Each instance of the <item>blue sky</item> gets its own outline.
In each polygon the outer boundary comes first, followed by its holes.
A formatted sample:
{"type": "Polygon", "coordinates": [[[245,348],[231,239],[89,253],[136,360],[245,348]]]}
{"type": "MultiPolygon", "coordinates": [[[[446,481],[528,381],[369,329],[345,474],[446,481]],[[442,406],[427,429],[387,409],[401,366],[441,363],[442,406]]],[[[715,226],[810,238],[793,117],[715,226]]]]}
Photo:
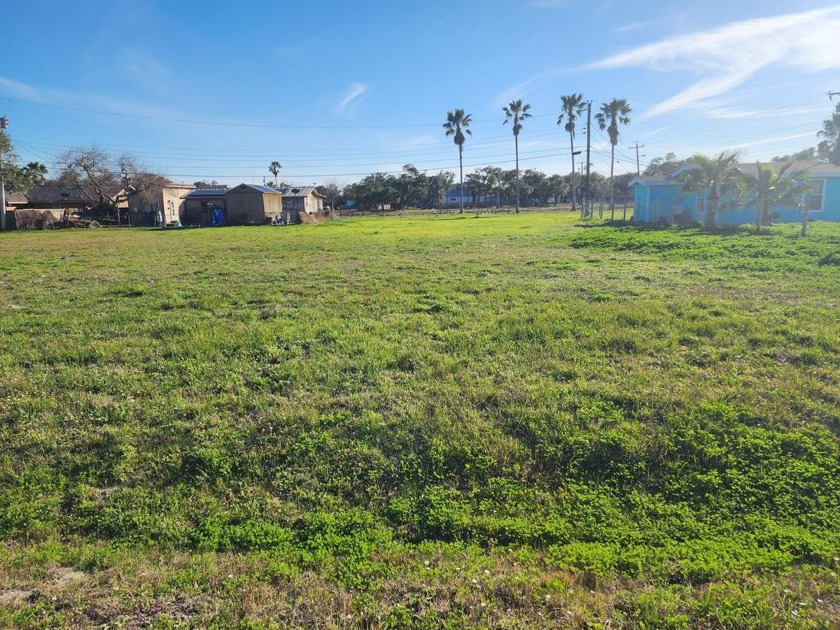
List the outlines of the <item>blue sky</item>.
{"type": "MultiPolygon", "coordinates": [[[[520,139],[521,167],[566,173],[570,170],[568,136],[556,123],[561,95],[579,91],[596,106],[614,97],[625,97],[633,108],[632,123],[621,131],[616,172],[635,170],[634,142],[644,143],[642,163],[671,151],[680,157],[740,148],[744,160],[764,159],[814,145],[821,122],[833,111],[826,92],[840,90],[840,5],[817,0],[659,1],[469,0],[394,2],[313,0],[269,3],[130,0],[20,3],[5,7],[5,51],[0,62],[0,112],[9,116],[11,136],[22,158],[51,164],[66,148],[95,144],[115,153],[130,152],[150,168],[178,181],[262,182],[272,159],[282,163],[281,180],[299,184],[354,181],[373,171],[396,171],[408,162],[430,171],[457,169],[457,149],[441,129],[448,110],[461,107],[473,116],[472,135],[465,146],[465,173],[489,163],[512,169],[513,145],[510,126],[502,126],[502,106],[515,97],[531,103],[534,117],[525,123],[520,139]]],[[[593,165],[604,174],[609,172],[609,146],[604,133],[593,128],[593,165]]],[[[582,124],[575,143],[585,143],[582,124]]]]}

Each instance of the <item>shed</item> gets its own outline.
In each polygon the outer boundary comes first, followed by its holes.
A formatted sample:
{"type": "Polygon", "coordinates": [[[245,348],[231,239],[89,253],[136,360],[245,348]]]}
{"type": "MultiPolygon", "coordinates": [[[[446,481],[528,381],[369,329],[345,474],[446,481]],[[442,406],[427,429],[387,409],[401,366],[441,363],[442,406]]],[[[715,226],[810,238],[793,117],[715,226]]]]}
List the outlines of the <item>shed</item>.
{"type": "Polygon", "coordinates": [[[230,225],[259,225],[279,222],[282,214],[282,201],[281,194],[275,189],[265,186],[250,184],[241,184],[226,192],[227,220],[230,225]]]}
{"type": "Polygon", "coordinates": [[[184,201],[184,207],[182,211],[181,222],[187,225],[223,225],[226,221],[226,199],[225,194],[228,190],[228,186],[217,186],[210,188],[199,188],[191,191],[181,197],[184,201]]]}

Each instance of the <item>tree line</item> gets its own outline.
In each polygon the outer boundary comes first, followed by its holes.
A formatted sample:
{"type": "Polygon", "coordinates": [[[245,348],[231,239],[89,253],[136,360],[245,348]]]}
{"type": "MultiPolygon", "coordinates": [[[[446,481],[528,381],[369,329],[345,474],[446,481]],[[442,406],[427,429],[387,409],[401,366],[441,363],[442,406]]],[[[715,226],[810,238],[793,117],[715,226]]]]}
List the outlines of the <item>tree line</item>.
{"type": "MultiPolygon", "coordinates": [[[[541,207],[568,203],[574,194],[580,199],[585,183],[579,175],[547,175],[539,170],[529,169],[520,172],[516,169],[504,169],[494,166],[488,166],[466,174],[462,189],[465,193],[457,198],[458,206],[466,208],[493,208],[526,206],[541,207]]],[[[333,196],[339,206],[352,199],[360,209],[371,210],[416,208],[425,209],[436,209],[449,206],[446,194],[455,186],[454,174],[448,171],[426,174],[412,164],[406,164],[400,174],[374,173],[357,182],[345,186],[339,194],[327,187],[318,187],[328,200],[333,196]]],[[[610,194],[610,181],[599,173],[590,174],[593,199],[607,201],[610,194]]],[[[635,174],[624,174],[615,178],[617,202],[624,203],[633,198],[626,186],[635,174]]]]}

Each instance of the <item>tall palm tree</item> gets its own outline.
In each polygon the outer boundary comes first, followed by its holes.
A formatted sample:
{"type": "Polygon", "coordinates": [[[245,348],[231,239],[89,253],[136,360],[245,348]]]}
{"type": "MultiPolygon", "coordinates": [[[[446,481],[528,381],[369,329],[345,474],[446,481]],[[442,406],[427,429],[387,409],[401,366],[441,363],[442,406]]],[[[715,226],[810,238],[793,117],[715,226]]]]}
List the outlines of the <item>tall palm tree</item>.
{"type": "Polygon", "coordinates": [[[515,143],[515,148],[516,164],[515,168],[516,180],[516,213],[520,213],[520,195],[519,172],[518,145],[518,139],[519,133],[522,127],[521,121],[531,117],[530,110],[530,104],[523,104],[522,99],[513,100],[503,109],[505,116],[504,125],[512,121],[512,126],[515,143]]]}
{"type": "Polygon", "coordinates": [[[681,173],[676,177],[683,183],[682,192],[692,192],[701,195],[708,189],[708,204],[706,210],[705,227],[715,227],[720,196],[733,194],[739,191],[743,180],[740,174],[734,167],[738,154],[722,152],[717,158],[712,158],[699,154],[693,156],[691,160],[695,167],[681,173]]]}
{"type": "Polygon", "coordinates": [[[583,113],[586,107],[582,94],[575,93],[561,97],[562,111],[558,117],[557,122],[558,127],[565,122],[564,129],[569,133],[570,141],[572,168],[572,185],[571,189],[572,199],[572,212],[576,212],[576,200],[574,182],[575,166],[574,153],[574,142],[576,123],[577,118],[583,113]]]}
{"type": "Polygon", "coordinates": [[[762,226],[770,225],[772,218],[769,209],[782,206],[801,209],[804,217],[802,232],[804,237],[807,227],[807,204],[802,204],[800,200],[801,195],[806,192],[810,184],[807,175],[807,171],[803,169],[791,171],[794,161],[789,161],[782,165],[777,173],[771,166],[756,162],[756,174],[742,174],[746,191],[755,197],[746,205],[753,205],[757,208],[756,223],[756,232],[760,231],[762,226]]]}
{"type": "Polygon", "coordinates": [[[278,175],[282,166],[278,161],[272,161],[268,168],[269,172],[273,174],[275,179],[274,182],[275,187],[279,187],[278,175]]]}
{"type": "Polygon", "coordinates": [[[816,134],[822,139],[818,145],[818,150],[820,157],[827,160],[836,165],[840,165],[840,106],[839,104],[831,119],[823,120],[823,129],[816,134]]]}
{"type": "Polygon", "coordinates": [[[464,213],[464,195],[463,172],[463,147],[465,140],[465,134],[472,135],[468,128],[472,120],[470,115],[465,113],[464,109],[457,109],[447,113],[447,122],[442,125],[446,131],[446,136],[454,136],[454,143],[458,146],[459,150],[460,184],[460,213],[464,213]]]}
{"type": "Polygon", "coordinates": [[[611,101],[602,103],[600,110],[596,115],[596,119],[601,130],[607,130],[611,146],[610,194],[610,205],[611,217],[614,212],[614,174],[615,148],[618,143],[620,134],[619,129],[619,125],[626,125],[630,123],[629,115],[632,111],[630,106],[625,99],[612,99],[611,101]]]}

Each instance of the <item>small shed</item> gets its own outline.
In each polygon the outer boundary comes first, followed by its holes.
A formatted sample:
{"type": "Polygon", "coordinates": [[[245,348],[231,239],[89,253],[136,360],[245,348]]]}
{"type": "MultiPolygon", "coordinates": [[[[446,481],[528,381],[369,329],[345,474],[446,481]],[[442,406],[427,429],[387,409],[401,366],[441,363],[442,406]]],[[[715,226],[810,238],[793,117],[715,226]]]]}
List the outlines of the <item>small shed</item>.
{"type": "Polygon", "coordinates": [[[184,206],[181,212],[181,222],[187,225],[225,225],[226,207],[226,199],[225,194],[228,190],[227,186],[218,186],[211,188],[199,188],[191,191],[181,197],[184,201],[184,206]]]}
{"type": "Polygon", "coordinates": [[[324,212],[324,196],[314,187],[292,187],[279,190],[282,194],[284,215],[283,220],[284,223],[300,223],[299,213],[304,213],[312,215],[316,214],[320,214],[324,212]]]}
{"type": "Polygon", "coordinates": [[[281,193],[275,189],[260,185],[246,184],[241,184],[225,192],[225,199],[227,210],[227,222],[231,225],[260,225],[268,223],[276,223],[281,221],[283,205],[281,193]]]}

